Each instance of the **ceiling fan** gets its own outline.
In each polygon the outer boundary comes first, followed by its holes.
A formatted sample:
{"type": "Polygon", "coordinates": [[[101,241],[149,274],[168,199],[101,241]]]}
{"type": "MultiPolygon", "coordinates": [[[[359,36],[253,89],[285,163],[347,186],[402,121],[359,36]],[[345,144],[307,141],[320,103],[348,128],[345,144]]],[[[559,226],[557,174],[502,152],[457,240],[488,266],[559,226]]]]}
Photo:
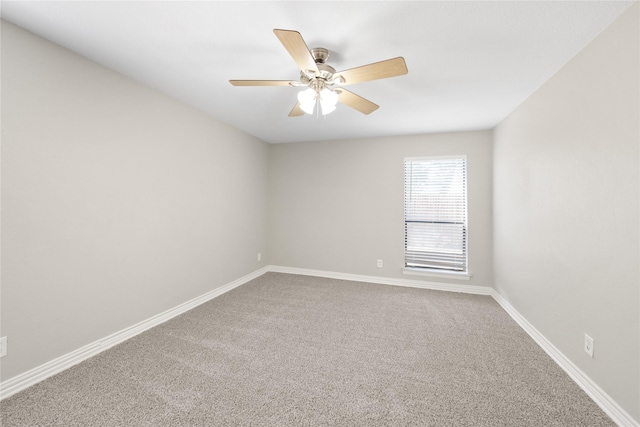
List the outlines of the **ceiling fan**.
{"type": "Polygon", "coordinates": [[[376,104],[345,89],[341,86],[407,74],[408,72],[404,58],[398,57],[338,72],[325,62],[329,56],[328,50],[324,48],[317,48],[309,49],[299,32],[292,30],[273,29],[275,34],[292,57],[300,69],[300,80],[229,80],[233,86],[279,86],[308,87],[298,94],[298,101],[289,114],[289,117],[301,116],[305,113],[312,114],[315,108],[320,105],[323,116],[335,110],[338,101],[365,114],[369,114],[380,107],[376,104]]]}

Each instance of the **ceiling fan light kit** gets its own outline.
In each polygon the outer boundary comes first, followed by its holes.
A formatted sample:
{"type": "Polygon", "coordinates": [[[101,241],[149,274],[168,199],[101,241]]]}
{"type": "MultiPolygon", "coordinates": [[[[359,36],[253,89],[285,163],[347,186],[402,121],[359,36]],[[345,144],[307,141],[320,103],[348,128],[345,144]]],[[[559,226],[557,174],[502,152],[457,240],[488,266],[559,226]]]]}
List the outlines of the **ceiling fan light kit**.
{"type": "Polygon", "coordinates": [[[289,114],[290,118],[306,114],[313,114],[318,105],[323,115],[333,112],[339,102],[357,110],[364,114],[369,114],[379,108],[379,106],[343,88],[346,85],[402,75],[408,72],[404,59],[399,57],[358,67],[344,71],[338,72],[332,67],[325,63],[329,56],[328,50],[324,48],[314,48],[309,50],[300,33],[296,31],[275,29],[274,32],[301,70],[299,81],[274,80],[229,80],[233,86],[278,86],[307,87],[304,91],[298,93],[298,101],[289,114]]]}
{"type": "Polygon", "coordinates": [[[319,90],[310,87],[310,88],[298,93],[298,102],[302,111],[308,114],[313,114],[315,107],[319,104],[323,115],[327,115],[336,109],[336,105],[340,96],[335,92],[327,88],[319,90]]]}

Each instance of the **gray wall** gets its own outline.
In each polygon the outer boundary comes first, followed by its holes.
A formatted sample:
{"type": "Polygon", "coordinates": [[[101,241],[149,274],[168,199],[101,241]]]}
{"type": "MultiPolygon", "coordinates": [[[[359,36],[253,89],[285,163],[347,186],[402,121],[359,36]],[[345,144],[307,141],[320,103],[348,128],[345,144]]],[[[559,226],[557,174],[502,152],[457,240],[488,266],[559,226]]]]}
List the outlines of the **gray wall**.
{"type": "Polygon", "coordinates": [[[277,265],[355,274],[488,286],[492,286],[492,184],[491,180],[492,158],[492,135],[490,131],[441,134],[276,145],[270,146],[269,225],[269,251],[271,263],[277,265]],[[403,202],[404,157],[410,157],[467,155],[468,167],[469,269],[473,276],[468,282],[456,280],[403,275],[404,235],[403,202]],[[376,268],[376,259],[383,259],[384,268],[376,268]]]}
{"type": "Polygon", "coordinates": [[[255,261],[257,252],[266,250],[267,144],[220,123],[203,114],[3,21],[2,26],[2,336],[8,336],[9,354],[2,359],[2,379],[9,378],[210,291],[266,265],[255,261]]]}
{"type": "Polygon", "coordinates": [[[639,84],[639,13],[637,3],[599,36],[495,129],[494,156],[494,232],[495,288],[537,329],[636,419],[640,420],[640,393],[639,194],[640,89],[639,84]],[[583,337],[586,332],[595,339],[593,360],[583,350],[583,337]]]}

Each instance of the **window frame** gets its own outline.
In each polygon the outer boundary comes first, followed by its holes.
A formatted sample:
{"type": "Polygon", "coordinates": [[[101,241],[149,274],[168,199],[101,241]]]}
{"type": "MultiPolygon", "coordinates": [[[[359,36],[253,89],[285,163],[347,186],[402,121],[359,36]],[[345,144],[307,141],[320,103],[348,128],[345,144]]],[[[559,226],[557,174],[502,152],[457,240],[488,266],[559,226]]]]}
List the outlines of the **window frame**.
{"type": "Polygon", "coordinates": [[[406,174],[406,165],[408,161],[429,161],[454,159],[464,161],[465,173],[465,218],[464,225],[466,237],[464,250],[465,258],[465,271],[453,271],[442,269],[423,267],[410,267],[406,265],[406,244],[407,240],[406,231],[406,184],[404,175],[403,177],[403,270],[403,274],[435,277],[452,279],[469,280],[472,276],[469,270],[469,221],[468,212],[469,208],[468,203],[468,159],[466,155],[449,155],[445,156],[433,156],[405,157],[403,160],[403,174],[406,174]]]}

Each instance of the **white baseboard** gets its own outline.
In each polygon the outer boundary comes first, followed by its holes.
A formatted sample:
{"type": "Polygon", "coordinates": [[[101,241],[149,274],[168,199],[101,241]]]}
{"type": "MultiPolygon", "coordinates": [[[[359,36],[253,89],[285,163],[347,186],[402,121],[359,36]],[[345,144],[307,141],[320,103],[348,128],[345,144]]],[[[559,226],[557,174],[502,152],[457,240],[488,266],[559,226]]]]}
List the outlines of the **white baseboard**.
{"type": "Polygon", "coordinates": [[[590,378],[583,372],[532,325],[505,299],[496,291],[492,289],[491,295],[501,306],[531,337],[591,398],[615,423],[621,427],[640,427],[640,423],[635,420],[622,408],[603,390],[590,378]]]}
{"type": "Polygon", "coordinates": [[[231,290],[269,271],[269,267],[264,267],[249,274],[157,315],[80,348],[0,383],[0,400],[8,397],[91,357],[166,321],[231,290]]]}
{"type": "Polygon", "coordinates": [[[491,287],[435,282],[417,280],[403,279],[361,275],[317,270],[289,267],[269,265],[269,271],[283,273],[304,275],[346,280],[398,286],[411,287],[425,289],[484,295],[491,295],[492,291],[491,287]]]}

